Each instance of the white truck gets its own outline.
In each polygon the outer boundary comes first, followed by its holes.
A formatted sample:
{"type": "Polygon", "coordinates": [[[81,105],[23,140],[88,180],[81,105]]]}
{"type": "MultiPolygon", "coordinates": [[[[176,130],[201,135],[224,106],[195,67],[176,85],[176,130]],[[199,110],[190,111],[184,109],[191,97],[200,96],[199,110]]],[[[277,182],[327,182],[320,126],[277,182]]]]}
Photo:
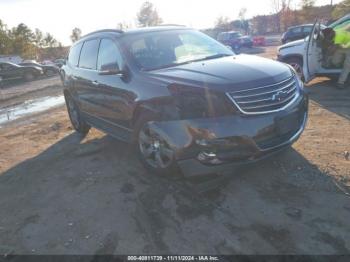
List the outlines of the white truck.
{"type": "MultiPolygon", "coordinates": [[[[316,21],[311,32],[309,36],[304,39],[291,42],[281,46],[278,49],[277,60],[289,64],[293,67],[306,83],[310,81],[314,78],[318,76],[327,76],[333,78],[338,77],[342,70],[342,68],[329,67],[325,68],[323,64],[324,60],[324,54],[321,46],[322,40],[322,36],[321,31],[324,27],[320,22],[316,21]]],[[[342,18],[336,21],[327,27],[334,28],[349,23],[350,25],[350,13],[342,18]]]]}

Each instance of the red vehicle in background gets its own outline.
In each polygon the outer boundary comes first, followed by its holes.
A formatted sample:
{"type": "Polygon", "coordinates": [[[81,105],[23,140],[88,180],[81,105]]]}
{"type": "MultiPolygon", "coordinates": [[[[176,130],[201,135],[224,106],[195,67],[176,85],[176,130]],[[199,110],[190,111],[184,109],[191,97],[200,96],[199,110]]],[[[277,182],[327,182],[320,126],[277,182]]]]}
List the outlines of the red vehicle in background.
{"type": "Polygon", "coordinates": [[[265,37],[263,36],[255,36],[257,37],[253,37],[253,45],[256,46],[265,46],[266,42],[265,37]]]}

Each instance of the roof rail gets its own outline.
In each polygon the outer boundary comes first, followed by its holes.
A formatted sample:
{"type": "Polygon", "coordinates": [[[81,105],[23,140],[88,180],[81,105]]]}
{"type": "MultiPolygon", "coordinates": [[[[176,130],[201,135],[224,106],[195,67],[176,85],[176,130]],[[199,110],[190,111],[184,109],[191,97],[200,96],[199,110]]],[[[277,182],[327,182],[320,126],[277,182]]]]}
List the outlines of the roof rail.
{"type": "Polygon", "coordinates": [[[106,32],[109,33],[107,32],[113,33],[117,33],[121,34],[125,32],[124,31],[116,29],[104,29],[100,30],[94,31],[83,36],[80,38],[83,38],[90,35],[98,33],[102,33],[106,32]]]}

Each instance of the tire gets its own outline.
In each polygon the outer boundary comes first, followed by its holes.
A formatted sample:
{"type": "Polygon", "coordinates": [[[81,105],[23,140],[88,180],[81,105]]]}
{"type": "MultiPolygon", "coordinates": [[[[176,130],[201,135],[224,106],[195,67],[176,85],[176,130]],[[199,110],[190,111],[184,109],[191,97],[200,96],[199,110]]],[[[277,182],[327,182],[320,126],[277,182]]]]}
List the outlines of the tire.
{"type": "Polygon", "coordinates": [[[292,66],[296,71],[299,77],[303,80],[304,80],[303,71],[303,63],[302,59],[301,59],[297,57],[286,58],[285,63],[286,63],[292,66]]]}
{"type": "Polygon", "coordinates": [[[35,76],[32,72],[26,72],[24,75],[24,80],[26,81],[30,81],[34,80],[35,76]]]}
{"type": "Polygon", "coordinates": [[[63,86],[66,87],[67,87],[65,76],[65,72],[62,70],[60,70],[59,75],[63,86]]]}
{"type": "Polygon", "coordinates": [[[140,116],[136,122],[135,126],[134,131],[133,141],[139,158],[141,162],[147,170],[154,174],[165,176],[173,176],[179,172],[176,162],[173,150],[170,147],[166,142],[166,141],[153,131],[149,129],[148,123],[160,119],[149,113],[145,113],[140,116]]]}
{"type": "Polygon", "coordinates": [[[65,93],[65,98],[68,114],[72,125],[77,132],[81,134],[86,135],[89,131],[91,127],[85,122],[80,113],[79,107],[78,107],[76,103],[70,95],[66,95],[65,93]]]}

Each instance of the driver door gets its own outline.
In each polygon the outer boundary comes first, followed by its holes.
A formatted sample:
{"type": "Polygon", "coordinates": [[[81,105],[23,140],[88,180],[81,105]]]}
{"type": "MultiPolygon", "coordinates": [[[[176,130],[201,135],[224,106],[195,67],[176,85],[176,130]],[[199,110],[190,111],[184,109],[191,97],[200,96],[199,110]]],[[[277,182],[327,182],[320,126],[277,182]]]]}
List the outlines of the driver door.
{"type": "Polygon", "coordinates": [[[322,58],[322,50],[318,42],[319,41],[320,29],[320,22],[316,21],[311,31],[306,43],[304,51],[303,60],[303,73],[305,80],[306,83],[310,81],[314,78],[315,78],[316,74],[319,70],[321,64],[322,58]]]}

